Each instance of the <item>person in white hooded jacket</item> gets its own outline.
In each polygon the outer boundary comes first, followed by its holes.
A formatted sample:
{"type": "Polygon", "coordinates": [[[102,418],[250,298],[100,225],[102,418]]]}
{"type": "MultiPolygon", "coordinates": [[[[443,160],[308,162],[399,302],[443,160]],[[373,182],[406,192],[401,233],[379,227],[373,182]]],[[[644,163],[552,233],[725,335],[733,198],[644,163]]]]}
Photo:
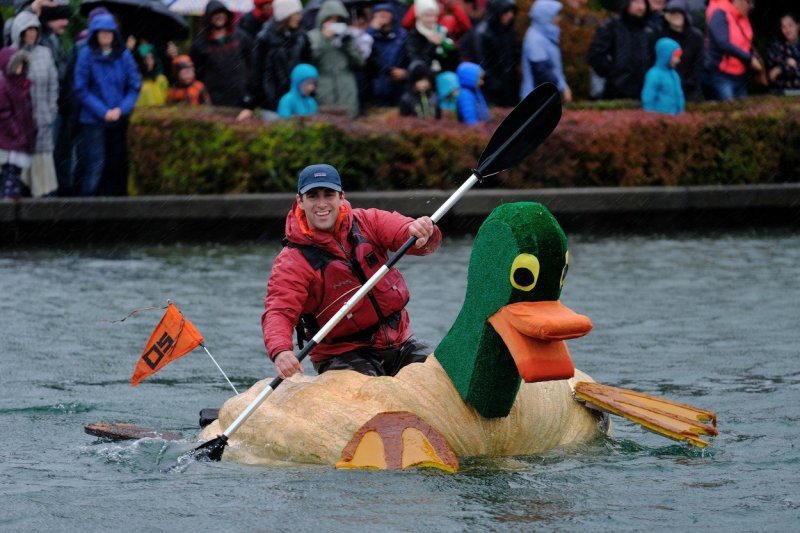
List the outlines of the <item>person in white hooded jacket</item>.
{"type": "Polygon", "coordinates": [[[53,126],[57,113],[57,103],[59,87],[58,72],[51,51],[40,43],[41,25],[38,17],[31,11],[23,10],[13,19],[10,35],[13,47],[29,52],[30,66],[28,77],[33,83],[31,90],[34,117],[38,130],[35,149],[30,167],[23,172],[22,181],[30,189],[31,196],[38,197],[55,194],[58,187],[53,157],[53,126]]]}

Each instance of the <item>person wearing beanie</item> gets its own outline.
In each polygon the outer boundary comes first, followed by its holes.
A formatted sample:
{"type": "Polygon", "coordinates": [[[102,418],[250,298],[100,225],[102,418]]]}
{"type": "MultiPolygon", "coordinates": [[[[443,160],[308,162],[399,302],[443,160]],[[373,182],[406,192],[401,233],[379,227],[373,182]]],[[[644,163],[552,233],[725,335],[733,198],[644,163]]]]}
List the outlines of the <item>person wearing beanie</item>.
{"type": "Polygon", "coordinates": [[[457,113],[459,121],[469,126],[474,126],[489,121],[489,113],[487,104],[481,90],[483,84],[484,70],[478,65],[471,62],[463,62],[458,67],[456,71],[460,85],[460,89],[457,98],[457,113]]]}
{"type": "Polygon", "coordinates": [[[401,98],[399,106],[399,112],[401,116],[411,116],[419,118],[432,119],[441,119],[441,109],[439,105],[439,99],[434,87],[434,82],[429,68],[423,63],[419,62],[411,65],[409,69],[409,88],[401,98]]]}
{"type": "Polygon", "coordinates": [[[656,32],[649,21],[650,14],[649,5],[646,0],[624,0],[620,16],[611,19],[598,29],[590,45],[587,58],[588,63],[597,74],[606,80],[603,95],[604,99],[617,99],[622,98],[639,100],[645,75],[654,61],[654,46],[657,36],[656,32]]]}
{"type": "Polygon", "coordinates": [[[273,0],[254,0],[252,10],[241,17],[237,25],[239,30],[248,35],[251,40],[254,41],[266,22],[273,16],[273,0]]]}
{"type": "Polygon", "coordinates": [[[681,84],[681,80],[675,68],[681,61],[682,50],[678,42],[670,38],[662,37],[656,42],[655,49],[656,58],[654,66],[647,71],[641,97],[643,110],[652,112],[676,115],[685,112],[685,100],[681,84]]]}
{"type": "Polygon", "coordinates": [[[314,65],[319,71],[317,94],[318,103],[322,106],[330,106],[342,109],[352,118],[358,116],[360,109],[358,85],[355,72],[366,64],[366,59],[359,50],[354,37],[356,30],[349,27],[350,15],[343,3],[339,0],[326,0],[321,6],[315,18],[315,28],[306,33],[308,43],[303,55],[305,61],[314,65]]]}
{"type": "Polygon", "coordinates": [[[37,137],[35,150],[30,166],[23,171],[22,179],[24,184],[29,187],[31,196],[38,197],[55,194],[58,188],[53,155],[54,146],[53,139],[53,127],[56,119],[59,88],[58,73],[50,50],[41,44],[41,24],[37,16],[32,11],[24,10],[15,15],[11,27],[12,47],[28,51],[30,59],[30,66],[27,77],[32,83],[31,94],[34,116],[37,126],[37,137]]]}
{"type": "Polygon", "coordinates": [[[98,14],[90,20],[88,40],[78,53],[74,78],[74,88],[79,104],[78,117],[80,128],[76,141],[75,184],[75,192],[82,196],[121,196],[127,194],[127,131],[129,118],[134,108],[142,84],[134,57],[126,47],[113,16],[105,14],[98,14]]]}
{"type": "Polygon", "coordinates": [[[703,66],[704,40],[703,33],[692,24],[692,18],[688,0],[670,0],[666,3],[663,15],[663,23],[660,36],[671,38],[679,44],[682,50],[681,62],[677,65],[676,70],[681,79],[684,94],[687,101],[697,102],[702,100],[701,81],[703,66]]]}
{"type": "Polygon", "coordinates": [[[272,4],[272,17],[264,26],[257,36],[253,53],[252,69],[250,75],[244,104],[245,108],[238,115],[237,120],[245,120],[250,118],[255,107],[261,108],[264,120],[275,119],[280,98],[290,90],[292,70],[301,62],[301,57],[306,45],[305,33],[300,26],[303,7],[299,0],[274,0],[272,4]]]}
{"type": "Polygon", "coordinates": [[[0,162],[0,184],[3,188],[3,199],[16,200],[22,198],[22,170],[30,166],[36,143],[37,129],[33,114],[33,109],[30,90],[32,83],[27,77],[29,66],[29,55],[26,51],[10,47],[0,48],[0,162]]]}
{"type": "Polygon", "coordinates": [[[454,70],[458,63],[458,55],[455,49],[455,43],[448,35],[447,29],[438,22],[440,7],[436,0],[415,0],[416,23],[410,32],[406,44],[406,51],[409,63],[420,62],[427,64],[431,71],[435,74],[443,71],[454,70]]]}
{"type": "Polygon", "coordinates": [[[294,15],[301,14],[303,7],[299,0],[279,0],[273,3],[273,15],[278,23],[282,22],[288,19],[294,15]]]}
{"type": "MultiPolygon", "coordinates": [[[[286,217],[284,247],[274,260],[268,282],[262,328],[267,353],[282,379],[303,371],[293,348],[293,331],[299,326],[298,331],[315,332],[331,318],[354,289],[362,284],[385,264],[390,250],[397,250],[412,236],[417,240],[407,253],[420,256],[435,252],[442,240],[441,230],[426,216],[414,219],[392,212],[375,209],[353,209],[345,197],[341,177],[336,168],[327,164],[314,164],[306,167],[299,173],[297,195],[286,217]]],[[[402,274],[393,267],[377,284],[369,297],[356,304],[346,318],[335,326],[328,337],[310,352],[310,358],[318,374],[333,370],[351,370],[372,376],[393,376],[406,365],[424,361],[431,350],[413,337],[406,305],[410,295],[402,274]]]]}
{"type": "Polygon", "coordinates": [[[373,38],[372,49],[365,68],[368,89],[367,98],[372,104],[379,106],[397,106],[401,97],[406,89],[408,61],[406,50],[407,31],[399,25],[393,3],[380,3],[373,6],[373,12],[367,31],[373,38]]]}
{"type": "Polygon", "coordinates": [[[234,26],[233,14],[220,0],[211,0],[206,6],[206,10],[201,23],[201,30],[193,41],[190,50],[190,55],[195,66],[197,78],[205,85],[215,106],[242,107],[244,104],[247,93],[247,85],[251,63],[251,52],[254,44],[248,34],[234,26]]]}
{"type": "Polygon", "coordinates": [[[318,77],[318,71],[314,66],[304,63],[299,63],[293,70],[291,76],[291,89],[285,94],[280,99],[277,113],[280,118],[289,118],[293,116],[303,116],[312,115],[316,113],[318,109],[318,104],[314,98],[314,94],[318,77]]]}
{"type": "Polygon", "coordinates": [[[188,55],[178,55],[173,60],[173,73],[175,80],[174,84],[170,87],[166,99],[168,105],[186,105],[190,106],[209,105],[212,103],[210,96],[203,83],[196,79],[195,69],[191,59],[188,55]]]}
{"type": "MultiPolygon", "coordinates": [[[[438,7],[438,17],[437,22],[448,30],[448,35],[456,42],[471,29],[473,25],[471,20],[464,7],[463,3],[459,1],[449,0],[432,0],[438,7]]],[[[417,22],[417,15],[419,8],[417,0],[415,0],[405,14],[400,25],[410,32],[415,26],[417,22]]],[[[430,2],[424,0],[421,5],[429,7],[430,2]]]]}

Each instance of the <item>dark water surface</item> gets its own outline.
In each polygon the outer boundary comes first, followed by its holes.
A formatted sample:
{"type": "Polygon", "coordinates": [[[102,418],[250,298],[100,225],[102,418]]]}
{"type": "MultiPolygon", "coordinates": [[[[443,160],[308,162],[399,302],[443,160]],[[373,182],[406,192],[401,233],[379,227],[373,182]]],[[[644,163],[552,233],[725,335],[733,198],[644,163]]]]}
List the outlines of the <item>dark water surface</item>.
{"type": "MultiPolygon", "coordinates": [[[[232,393],[206,355],[197,350],[133,389],[128,383],[136,360],[161,311],[138,314],[120,323],[104,322],[124,317],[133,309],[175,300],[206,338],[207,345],[240,391],[272,371],[263,351],[259,324],[266,279],[276,247],[206,245],[0,251],[2,394],[0,401],[0,531],[207,531],[213,529],[236,531],[587,531],[696,530],[713,531],[797,531],[800,515],[800,236],[788,233],[726,233],[716,235],[571,237],[571,266],[562,301],[592,318],[596,329],[586,337],[569,342],[575,364],[603,383],[634,388],[718,411],[721,435],[704,451],[690,449],[617,419],[615,437],[539,456],[463,461],[460,473],[337,471],[330,467],[259,468],[230,463],[198,463],[165,475],[160,469],[192,447],[200,408],[218,406],[232,393]],[[113,443],[84,434],[83,425],[96,422],[125,422],[183,433],[189,441],[170,443],[159,440],[113,443]]],[[[428,258],[404,258],[400,265],[412,289],[411,315],[416,333],[435,347],[459,310],[465,288],[470,239],[447,239],[441,251],[428,258]]]]}

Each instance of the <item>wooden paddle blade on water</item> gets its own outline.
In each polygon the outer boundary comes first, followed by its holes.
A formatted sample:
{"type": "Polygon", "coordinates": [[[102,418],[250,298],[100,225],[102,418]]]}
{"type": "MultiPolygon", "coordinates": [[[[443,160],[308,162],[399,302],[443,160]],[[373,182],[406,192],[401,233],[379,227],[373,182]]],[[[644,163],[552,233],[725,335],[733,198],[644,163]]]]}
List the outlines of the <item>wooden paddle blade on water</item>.
{"type": "Polygon", "coordinates": [[[116,441],[123,440],[133,440],[147,438],[153,438],[171,441],[176,441],[183,440],[183,436],[175,433],[142,427],[127,423],[93,423],[84,426],[85,433],[95,436],[116,441]]]}
{"type": "Polygon", "coordinates": [[[585,402],[588,407],[627,418],[649,430],[674,440],[686,442],[699,448],[705,448],[710,442],[703,440],[702,436],[714,437],[718,435],[716,413],[689,405],[632,390],[615,387],[592,382],[579,382],[575,384],[574,393],[577,400],[585,402]]]}
{"type": "Polygon", "coordinates": [[[520,102],[503,121],[496,130],[480,157],[477,171],[482,176],[489,176],[512,167],[539,146],[552,132],[560,120],[562,112],[561,97],[556,87],[551,82],[540,85],[520,102]]]}

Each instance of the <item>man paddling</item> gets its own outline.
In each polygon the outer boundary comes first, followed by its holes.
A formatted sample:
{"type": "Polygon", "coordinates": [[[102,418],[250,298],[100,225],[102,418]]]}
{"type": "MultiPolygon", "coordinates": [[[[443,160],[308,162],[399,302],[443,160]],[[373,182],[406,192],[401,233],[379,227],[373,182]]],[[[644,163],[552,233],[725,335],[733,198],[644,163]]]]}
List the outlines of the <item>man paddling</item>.
{"type": "MultiPolygon", "coordinates": [[[[353,209],[345,198],[339,172],[328,164],[314,164],[299,173],[297,198],[287,216],[285,245],[275,260],[268,283],[262,325],[266,349],[282,379],[303,371],[293,348],[292,336],[296,325],[311,334],[326,323],[359,288],[386,262],[390,250],[398,250],[411,236],[418,239],[409,254],[426,255],[437,249],[441,241],[441,233],[428,216],[413,219],[397,213],[373,209],[353,209]]],[[[371,376],[394,375],[407,364],[424,361],[431,349],[413,338],[406,306],[410,294],[400,272],[392,268],[366,297],[353,308],[310,353],[316,372],[349,369],[371,376]]]]}

